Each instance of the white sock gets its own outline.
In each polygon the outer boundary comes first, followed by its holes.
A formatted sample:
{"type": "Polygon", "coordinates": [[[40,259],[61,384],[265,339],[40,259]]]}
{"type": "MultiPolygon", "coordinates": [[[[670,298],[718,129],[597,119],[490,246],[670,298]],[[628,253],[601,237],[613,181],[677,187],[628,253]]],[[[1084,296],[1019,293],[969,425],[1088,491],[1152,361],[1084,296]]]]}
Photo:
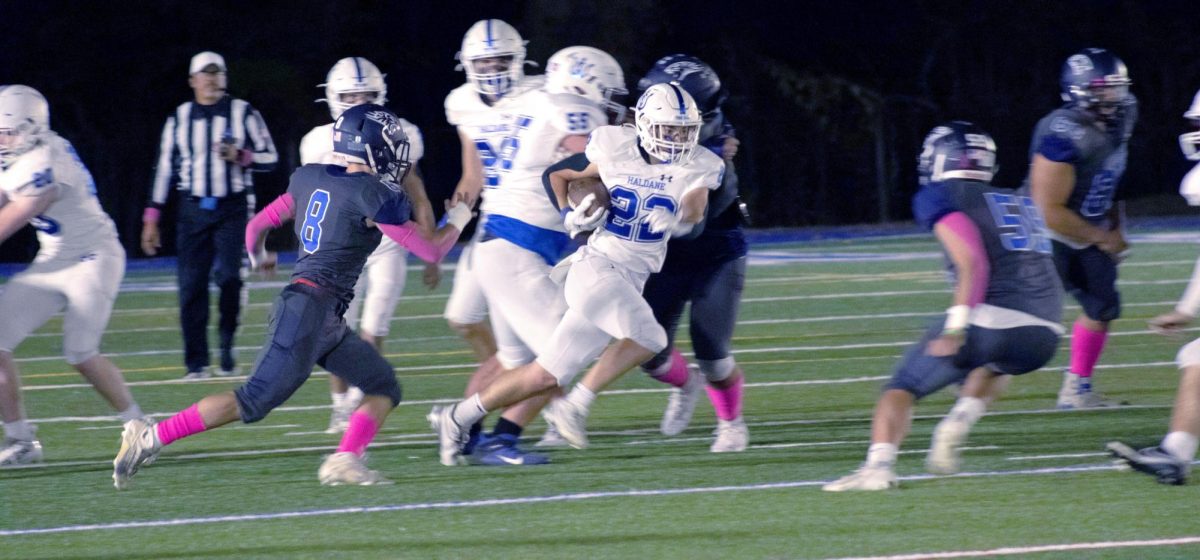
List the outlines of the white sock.
{"type": "Polygon", "coordinates": [[[595,393],[581,383],[577,383],[566,397],[567,401],[580,407],[586,410],[590,410],[590,406],[596,397],[595,393]]]}
{"type": "Polygon", "coordinates": [[[347,397],[347,393],[331,392],[331,398],[332,404],[334,408],[339,408],[344,406],[347,397]]]}
{"type": "Polygon", "coordinates": [[[487,411],[482,404],[479,394],[477,393],[470,397],[456,404],[452,410],[451,415],[455,423],[462,427],[470,426],[487,415],[487,411]]]}
{"type": "Polygon", "coordinates": [[[28,441],[34,439],[32,427],[28,421],[24,419],[17,421],[4,423],[4,432],[6,438],[28,441]]]}
{"type": "Polygon", "coordinates": [[[119,416],[122,422],[126,422],[144,417],[144,414],[137,403],[133,403],[130,407],[123,411],[119,411],[119,416]]]}
{"type": "Polygon", "coordinates": [[[986,410],[986,403],[981,399],[973,397],[960,397],[947,416],[947,420],[965,422],[969,427],[976,423],[986,410]]]}
{"type": "Polygon", "coordinates": [[[1161,447],[1177,459],[1190,462],[1195,458],[1200,441],[1197,436],[1183,431],[1172,431],[1161,441],[1161,447]]]}
{"type": "Polygon", "coordinates": [[[867,456],[866,465],[869,467],[879,467],[892,468],[895,463],[898,452],[898,446],[888,443],[874,443],[869,447],[867,456]]]}

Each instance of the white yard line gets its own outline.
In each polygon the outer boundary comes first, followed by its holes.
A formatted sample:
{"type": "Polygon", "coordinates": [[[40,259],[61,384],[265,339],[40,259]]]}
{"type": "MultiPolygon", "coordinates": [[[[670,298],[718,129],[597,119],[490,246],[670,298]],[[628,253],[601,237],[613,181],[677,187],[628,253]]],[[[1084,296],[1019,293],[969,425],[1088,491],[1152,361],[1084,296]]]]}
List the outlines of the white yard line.
{"type": "MultiPolygon", "coordinates": [[[[351,507],[263,513],[250,513],[215,516],[172,518],[20,529],[0,530],[0,537],[81,532],[87,532],[155,527],[182,526],[357,514],[386,513],[408,511],[437,510],[551,503],[575,502],[600,499],[654,497],[771,490],[815,487],[825,484],[827,480],[805,480],[799,481],[738,485],[657,489],[638,489],[506,498],[439,502],[423,502],[375,506],[351,507]]],[[[959,473],[949,476],[918,475],[899,477],[900,481],[908,482],[933,479],[978,478],[1049,475],[1067,473],[1109,472],[1118,469],[1110,465],[1091,465],[1087,466],[959,473]]],[[[325,446],[314,449],[329,449],[325,446]]]]}
{"type": "Polygon", "coordinates": [[[1200,535],[1176,538],[1129,541],[1105,541],[1027,546],[1019,546],[962,551],[933,552],[863,557],[843,557],[829,560],[932,560],[1024,555],[1051,552],[1057,552],[1130,548],[1142,548],[1196,544],[1200,543],[1200,535]]]}

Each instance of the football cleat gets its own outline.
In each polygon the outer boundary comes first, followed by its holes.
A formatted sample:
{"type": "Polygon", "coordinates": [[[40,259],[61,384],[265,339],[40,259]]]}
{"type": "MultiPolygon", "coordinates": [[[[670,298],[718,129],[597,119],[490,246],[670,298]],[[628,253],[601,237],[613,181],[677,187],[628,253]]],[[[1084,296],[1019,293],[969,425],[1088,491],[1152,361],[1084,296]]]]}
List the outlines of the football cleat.
{"type": "Polygon", "coordinates": [[[346,485],[387,485],[394,483],[374,470],[368,469],[365,464],[365,458],[351,452],[337,452],[326,457],[318,471],[318,477],[321,484],[329,486],[346,485]]]}
{"type": "Polygon", "coordinates": [[[442,465],[449,466],[461,465],[464,461],[462,450],[469,438],[469,433],[455,422],[452,415],[455,406],[442,407],[434,406],[426,417],[439,439],[439,459],[442,465]]]}
{"type": "Polygon", "coordinates": [[[142,419],[134,419],[125,423],[123,429],[120,449],[113,463],[113,477],[115,489],[124,490],[129,486],[130,480],[140,467],[152,462],[162,447],[157,435],[155,424],[142,419]]]}
{"type": "Polygon", "coordinates": [[[946,418],[939,423],[933,434],[925,465],[928,472],[941,475],[947,475],[959,472],[961,460],[960,451],[961,446],[965,440],[969,429],[965,422],[946,418]]]}
{"type": "Polygon", "coordinates": [[[705,381],[697,366],[688,364],[688,378],[683,387],[672,388],[660,425],[660,430],[663,435],[672,436],[677,435],[686,429],[690,422],[696,406],[705,385],[705,381]]]}
{"type": "Polygon", "coordinates": [[[747,426],[740,416],[734,420],[728,421],[719,419],[717,427],[714,432],[716,438],[710,448],[711,453],[743,452],[747,447],[749,438],[747,426]]]}
{"type": "Polygon", "coordinates": [[[1185,484],[1190,471],[1190,462],[1179,459],[1159,447],[1148,447],[1140,450],[1136,450],[1120,442],[1114,441],[1106,444],[1106,449],[1115,457],[1122,461],[1135,470],[1155,477],[1156,481],[1162,484],[1173,485],[1181,485],[1185,484]]]}
{"type": "Polygon", "coordinates": [[[573,403],[564,398],[553,400],[543,411],[543,417],[566,441],[570,446],[579,449],[586,449],[589,443],[586,428],[588,410],[573,403]]]}
{"type": "Polygon", "coordinates": [[[21,440],[13,438],[5,438],[0,445],[0,468],[34,463],[43,461],[43,451],[39,440],[21,440]]]}
{"type": "Polygon", "coordinates": [[[829,492],[860,491],[877,491],[898,488],[898,483],[894,471],[889,467],[870,467],[865,465],[851,474],[822,486],[822,490],[829,492]]]}
{"type": "Polygon", "coordinates": [[[562,436],[554,427],[553,425],[548,425],[546,430],[541,438],[534,446],[541,448],[553,448],[568,447],[569,443],[562,436]]]}
{"type": "Polygon", "coordinates": [[[1116,404],[1104,397],[1101,393],[1094,391],[1089,378],[1082,378],[1075,374],[1068,371],[1064,375],[1064,381],[1059,393],[1056,405],[1058,409],[1066,410],[1110,407],[1116,404]]]}
{"type": "Polygon", "coordinates": [[[209,368],[205,367],[198,370],[188,371],[183,377],[183,379],[188,380],[206,379],[212,376],[209,371],[209,368]]]}
{"type": "Polygon", "coordinates": [[[518,446],[517,437],[510,434],[500,434],[482,438],[472,454],[472,463],[487,466],[521,466],[546,464],[550,462],[547,456],[541,454],[523,451],[518,446]]]}
{"type": "Polygon", "coordinates": [[[363,393],[356,388],[351,387],[346,393],[341,404],[335,402],[331,407],[331,413],[329,425],[325,432],[328,434],[339,434],[345,432],[349,425],[349,418],[358,407],[363,397],[363,393]]]}

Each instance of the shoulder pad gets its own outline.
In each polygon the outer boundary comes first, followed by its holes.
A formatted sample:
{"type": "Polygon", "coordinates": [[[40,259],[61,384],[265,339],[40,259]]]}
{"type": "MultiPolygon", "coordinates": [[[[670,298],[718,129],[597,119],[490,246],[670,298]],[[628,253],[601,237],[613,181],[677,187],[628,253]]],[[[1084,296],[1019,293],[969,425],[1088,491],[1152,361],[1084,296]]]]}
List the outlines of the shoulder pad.
{"type": "Polygon", "coordinates": [[[580,135],[589,133],[599,127],[607,124],[607,115],[594,104],[583,98],[568,94],[550,94],[548,97],[552,110],[550,122],[554,128],[567,134],[580,135]]]}
{"type": "Polygon", "coordinates": [[[53,172],[53,152],[50,145],[44,143],[32,150],[21,155],[14,164],[0,174],[0,189],[11,196],[40,196],[46,188],[55,183],[55,178],[53,172]]]}
{"type": "Polygon", "coordinates": [[[445,99],[444,106],[447,121],[451,124],[457,126],[461,124],[467,113],[481,110],[486,108],[479,96],[470,84],[463,84],[451,91],[445,99]]]}

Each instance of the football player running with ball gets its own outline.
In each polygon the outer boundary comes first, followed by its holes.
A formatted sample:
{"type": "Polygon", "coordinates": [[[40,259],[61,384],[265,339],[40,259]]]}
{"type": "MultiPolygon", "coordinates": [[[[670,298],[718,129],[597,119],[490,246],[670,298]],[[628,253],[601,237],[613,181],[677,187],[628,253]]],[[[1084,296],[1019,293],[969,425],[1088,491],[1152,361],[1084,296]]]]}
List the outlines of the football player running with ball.
{"type": "MultiPolygon", "coordinates": [[[[725,167],[720,157],[696,146],[702,120],[692,97],[676,84],[657,84],[648,88],[636,104],[636,127],[606,126],[593,131],[585,151],[589,163],[583,171],[564,169],[550,173],[550,180],[560,208],[568,209],[566,186],[569,181],[584,177],[600,177],[608,187],[613,205],[601,228],[596,227],[587,244],[556,268],[555,277],[563,279],[567,311],[535,361],[499,376],[494,382],[464,400],[441,410],[437,423],[441,464],[453,465],[459,462],[468,427],[490,411],[538,395],[545,395],[570,382],[580,369],[605,352],[593,368],[603,369],[614,379],[663,350],[667,344],[666,334],[640,293],[648,276],[662,267],[669,237],[688,233],[704,215],[709,191],[718,187],[725,167]]],[[[564,225],[569,233],[596,226],[593,215],[584,214],[591,204],[581,202],[579,210],[564,211],[564,225]]],[[[578,446],[565,431],[563,437],[578,446]]]]}
{"type": "MultiPolygon", "coordinates": [[[[1039,211],[1030,197],[989,184],[996,170],[995,141],[979,127],[961,120],[934,128],[924,141],[917,171],[922,185],[913,200],[914,215],[921,225],[932,230],[946,254],[948,273],[955,282],[953,300],[944,319],[931,326],[921,340],[907,350],[876,404],[866,461],[859,470],[822,487],[829,492],[886,490],[898,486],[894,468],[899,446],[909,431],[914,402],[949,385],[966,380],[951,416],[957,423],[960,442],[985,410],[984,397],[993,393],[993,385],[1001,376],[1025,374],[1041,367],[1053,357],[1064,328],[1060,324],[1063,294],[1052,263],[1050,243],[1039,211]]],[[[932,470],[954,471],[958,465],[950,464],[932,470]]]]}
{"type": "Polygon", "coordinates": [[[40,248],[33,264],[7,281],[0,297],[0,414],[4,427],[4,438],[0,448],[0,468],[41,461],[43,449],[25,415],[20,390],[20,377],[12,351],[55,314],[65,310],[62,347],[65,358],[127,422],[143,415],[130,393],[120,370],[98,351],[124,272],[126,259],[114,225],[97,200],[94,180],[71,144],[49,128],[49,107],[43,95],[26,85],[0,86],[0,243],[29,223],[36,229],[40,248]]]}
{"type": "Polygon", "coordinates": [[[307,164],[293,173],[287,193],[272,202],[248,224],[246,243],[253,269],[273,269],[275,257],[262,251],[266,230],[293,218],[302,249],[290,282],[276,299],[269,322],[268,338],[257,358],[252,375],[235,391],[212,394],[156,425],[137,419],[125,424],[120,450],[114,461],[113,484],[119,489],[127,488],[133,475],[165,446],[179,439],[239,420],[248,423],[259,421],[289,398],[310,375],[314,365],[320,365],[365,392],[335,453],[326,457],[317,474],[321,484],[385,485],[389,480],[365,466],[364,452],[392,409],[400,402],[401,392],[392,367],[374,348],[351,331],[342,317],[367,257],[379,244],[381,235],[387,235],[427,262],[438,262],[452,246],[470,217],[470,210],[462,204],[447,208],[449,222],[428,241],[410,220],[410,202],[396,184],[408,169],[407,142],[398,118],[384,107],[367,103],[346,110],[333,125],[333,148],[346,161],[346,166],[307,164]]]}

